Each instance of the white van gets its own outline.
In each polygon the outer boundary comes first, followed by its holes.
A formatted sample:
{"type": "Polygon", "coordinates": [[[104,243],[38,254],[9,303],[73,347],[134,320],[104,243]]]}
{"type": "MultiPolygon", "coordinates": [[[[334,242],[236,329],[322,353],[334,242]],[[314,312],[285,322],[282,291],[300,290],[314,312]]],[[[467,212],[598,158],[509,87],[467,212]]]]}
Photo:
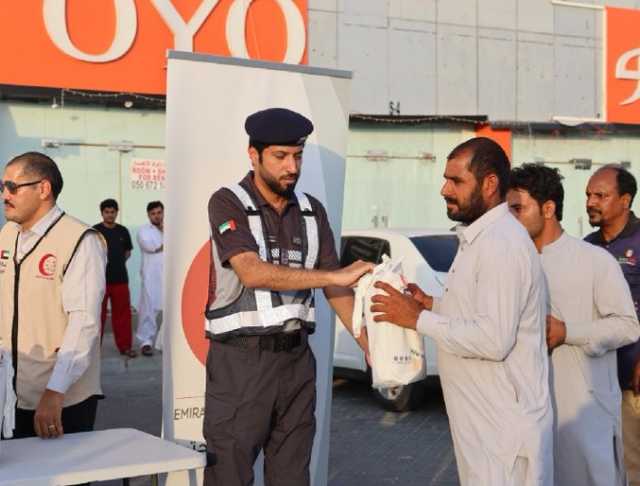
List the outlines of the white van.
{"type": "MultiPolygon", "coordinates": [[[[417,283],[428,295],[442,296],[446,276],[457,251],[458,241],[456,234],[450,230],[430,230],[370,229],[371,230],[344,231],[342,235],[341,252],[341,266],[346,266],[359,259],[379,264],[384,253],[393,258],[402,257],[403,272],[408,281],[417,283]]],[[[336,315],[334,354],[334,376],[355,379],[370,378],[370,373],[362,351],[336,315]]],[[[424,395],[424,381],[408,385],[373,391],[385,408],[395,411],[404,411],[412,409],[420,403],[424,395]]],[[[429,338],[425,338],[425,348],[428,376],[438,375],[436,349],[435,343],[429,338]]]]}

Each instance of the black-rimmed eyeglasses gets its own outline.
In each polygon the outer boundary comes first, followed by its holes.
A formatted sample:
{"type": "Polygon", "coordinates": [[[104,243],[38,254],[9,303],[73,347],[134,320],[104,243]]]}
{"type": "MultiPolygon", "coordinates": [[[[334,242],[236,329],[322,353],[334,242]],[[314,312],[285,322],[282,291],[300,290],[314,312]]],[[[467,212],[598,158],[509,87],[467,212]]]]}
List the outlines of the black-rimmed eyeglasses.
{"type": "Polygon", "coordinates": [[[5,188],[10,194],[15,195],[19,188],[29,186],[35,185],[43,181],[45,179],[41,179],[36,181],[23,183],[16,183],[12,181],[0,181],[0,194],[4,193],[5,188]]]}

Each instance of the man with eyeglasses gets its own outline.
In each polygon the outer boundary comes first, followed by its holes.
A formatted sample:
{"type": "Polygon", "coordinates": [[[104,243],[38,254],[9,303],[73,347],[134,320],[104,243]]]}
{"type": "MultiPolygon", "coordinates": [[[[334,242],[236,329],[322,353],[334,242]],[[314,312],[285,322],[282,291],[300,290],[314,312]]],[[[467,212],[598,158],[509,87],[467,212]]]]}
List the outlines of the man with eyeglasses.
{"type": "Polygon", "coordinates": [[[97,231],[64,213],[55,203],[64,185],[61,173],[52,158],[37,152],[28,152],[12,159],[6,166],[0,185],[7,222],[0,232],[0,342],[11,351],[15,375],[13,384],[17,396],[16,427],[13,436],[18,438],[34,436],[53,438],[69,433],[93,430],[98,400],[101,396],[99,350],[100,332],[100,310],[105,288],[106,245],[97,231]]]}

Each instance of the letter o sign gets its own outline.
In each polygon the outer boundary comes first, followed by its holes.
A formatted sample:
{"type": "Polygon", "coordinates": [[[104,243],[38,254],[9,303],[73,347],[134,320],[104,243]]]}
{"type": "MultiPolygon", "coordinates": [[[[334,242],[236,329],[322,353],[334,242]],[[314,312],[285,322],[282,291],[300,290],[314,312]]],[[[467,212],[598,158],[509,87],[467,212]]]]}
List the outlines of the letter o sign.
{"type": "MultiPolygon", "coordinates": [[[[106,51],[98,54],[91,54],[83,51],[72,42],[67,27],[67,11],[69,0],[43,0],[43,17],[46,30],[53,44],[65,54],[75,59],[91,63],[107,63],[116,61],[127,55],[135,43],[139,22],[146,22],[143,18],[139,18],[135,0],[112,0],[115,8],[115,31],[111,45],[106,51]]],[[[150,0],[152,4],[174,36],[174,48],[192,52],[194,38],[209,16],[215,12],[221,0],[202,0],[195,14],[188,20],[182,18],[176,9],[171,0],[150,0]]],[[[286,32],[286,50],[282,63],[297,64],[303,61],[306,45],[306,27],[303,15],[294,0],[274,0],[283,16],[286,32]]],[[[230,4],[224,24],[224,37],[231,56],[250,59],[246,40],[247,17],[254,0],[229,0],[230,4]]],[[[165,52],[163,47],[158,44],[158,51],[165,52]]],[[[219,45],[220,50],[224,50],[225,45],[219,45]]]]}
{"type": "Polygon", "coordinates": [[[79,60],[96,63],[111,62],[125,55],[134,42],[137,30],[137,13],[135,4],[133,0],[115,0],[116,20],[116,30],[113,42],[106,52],[96,55],[87,54],[76,47],[71,40],[67,31],[66,16],[67,0],[44,0],[43,9],[45,26],[50,38],[58,48],[68,55],[79,60]]]}
{"type": "MultiPolygon", "coordinates": [[[[304,54],[306,39],[306,32],[304,20],[301,13],[292,0],[276,0],[277,3],[283,14],[287,30],[287,49],[282,63],[297,64],[301,62],[304,54]]],[[[253,0],[234,0],[229,10],[226,23],[226,36],[229,49],[232,56],[249,59],[249,55],[245,38],[247,14],[253,0]]]]}

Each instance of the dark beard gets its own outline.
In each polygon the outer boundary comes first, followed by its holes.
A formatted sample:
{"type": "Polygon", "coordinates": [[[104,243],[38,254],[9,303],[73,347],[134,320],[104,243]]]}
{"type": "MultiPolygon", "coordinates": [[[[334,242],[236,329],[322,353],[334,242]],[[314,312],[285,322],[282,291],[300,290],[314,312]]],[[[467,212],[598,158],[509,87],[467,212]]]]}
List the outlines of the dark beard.
{"type": "Polygon", "coordinates": [[[270,178],[264,178],[264,180],[267,185],[272,191],[280,196],[284,197],[288,199],[291,198],[294,194],[298,179],[294,183],[290,185],[284,190],[278,181],[269,177],[270,178]]]}
{"type": "Polygon", "coordinates": [[[482,216],[487,210],[486,206],[483,201],[479,185],[477,185],[470,197],[468,205],[469,206],[463,207],[458,206],[459,210],[455,213],[449,209],[447,211],[447,216],[452,220],[468,225],[472,223],[482,216]]]}
{"type": "Polygon", "coordinates": [[[600,212],[596,212],[596,215],[600,218],[593,222],[592,221],[591,215],[588,213],[589,224],[593,227],[601,227],[603,224],[602,216],[600,212]]]}

